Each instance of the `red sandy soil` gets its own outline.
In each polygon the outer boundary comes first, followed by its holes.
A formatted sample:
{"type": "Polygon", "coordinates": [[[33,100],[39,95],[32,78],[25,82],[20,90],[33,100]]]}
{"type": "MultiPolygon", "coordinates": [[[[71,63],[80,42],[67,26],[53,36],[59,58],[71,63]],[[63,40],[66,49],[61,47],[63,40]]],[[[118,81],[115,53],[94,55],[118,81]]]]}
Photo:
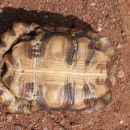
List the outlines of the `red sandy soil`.
{"type": "Polygon", "coordinates": [[[121,54],[119,62],[119,71],[117,77],[117,84],[111,88],[113,96],[110,104],[101,112],[82,116],[78,113],[70,112],[60,113],[62,112],[48,112],[44,110],[28,115],[18,114],[6,114],[4,106],[0,105],[0,130],[130,130],[130,68],[130,0],[0,0],[0,34],[5,31],[9,28],[11,28],[13,22],[23,21],[28,23],[35,22],[40,24],[44,26],[48,24],[52,24],[59,25],[64,24],[67,26],[75,26],[76,23],[78,27],[81,26],[83,22],[90,24],[93,29],[98,32],[102,35],[109,37],[109,38],[113,45],[117,46],[121,54]]]}

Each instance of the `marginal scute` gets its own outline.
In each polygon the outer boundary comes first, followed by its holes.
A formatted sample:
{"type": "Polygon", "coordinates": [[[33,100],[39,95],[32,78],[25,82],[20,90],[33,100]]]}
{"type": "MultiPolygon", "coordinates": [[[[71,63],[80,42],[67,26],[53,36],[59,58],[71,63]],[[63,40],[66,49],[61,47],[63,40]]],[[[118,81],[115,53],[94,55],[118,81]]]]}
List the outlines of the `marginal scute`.
{"type": "Polygon", "coordinates": [[[0,102],[6,105],[8,111],[14,113],[29,113],[33,111],[41,109],[58,110],[63,110],[78,111],[88,113],[100,111],[111,101],[112,94],[110,89],[113,84],[113,79],[115,78],[117,67],[115,63],[116,59],[115,53],[116,49],[112,45],[107,38],[100,35],[92,31],[86,31],[79,29],[75,28],[71,29],[72,28],[54,27],[42,27],[34,23],[30,25],[26,25],[25,23],[15,23],[12,30],[3,34],[0,38],[0,56],[1,58],[0,67],[5,69],[2,78],[2,82],[0,82],[0,102]]]}

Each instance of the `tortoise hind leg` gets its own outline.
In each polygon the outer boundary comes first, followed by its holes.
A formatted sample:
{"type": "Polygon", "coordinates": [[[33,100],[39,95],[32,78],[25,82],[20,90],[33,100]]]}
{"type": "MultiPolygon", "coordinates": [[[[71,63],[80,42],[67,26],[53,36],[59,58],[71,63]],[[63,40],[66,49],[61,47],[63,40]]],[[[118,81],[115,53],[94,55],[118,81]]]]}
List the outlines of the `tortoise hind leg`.
{"type": "Polygon", "coordinates": [[[0,103],[4,104],[7,108],[7,112],[14,113],[30,113],[31,112],[30,109],[30,103],[28,101],[17,99],[16,98],[9,90],[5,87],[4,86],[1,82],[0,85],[0,103]]]}

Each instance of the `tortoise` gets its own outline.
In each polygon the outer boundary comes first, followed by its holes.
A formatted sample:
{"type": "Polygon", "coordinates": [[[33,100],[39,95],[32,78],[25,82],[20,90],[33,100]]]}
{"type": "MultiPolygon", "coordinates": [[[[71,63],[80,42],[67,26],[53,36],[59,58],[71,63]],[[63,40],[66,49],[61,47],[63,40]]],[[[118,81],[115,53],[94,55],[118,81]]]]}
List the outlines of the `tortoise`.
{"type": "Polygon", "coordinates": [[[0,66],[1,70],[0,93],[0,103],[6,106],[6,111],[12,113],[29,113],[44,109],[45,110],[68,111],[72,111],[84,113],[89,113],[93,112],[100,111],[111,101],[112,93],[110,88],[114,85],[113,80],[115,75],[115,71],[114,67],[115,57],[116,53],[115,48],[109,41],[107,37],[99,35],[98,33],[92,30],[85,30],[76,28],[54,27],[41,27],[40,25],[33,23],[29,25],[25,23],[20,22],[13,25],[12,30],[8,31],[4,33],[0,36],[0,66]]]}

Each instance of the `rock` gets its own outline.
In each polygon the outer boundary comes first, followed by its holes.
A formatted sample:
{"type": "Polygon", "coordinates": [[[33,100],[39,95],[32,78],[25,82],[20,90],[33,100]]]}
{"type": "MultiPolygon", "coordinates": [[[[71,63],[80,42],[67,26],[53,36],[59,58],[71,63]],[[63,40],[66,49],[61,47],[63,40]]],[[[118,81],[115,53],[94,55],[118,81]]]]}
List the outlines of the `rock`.
{"type": "Polygon", "coordinates": [[[118,43],[117,48],[121,48],[122,47],[120,43],[119,45],[118,43]]]}
{"type": "Polygon", "coordinates": [[[124,124],[124,121],[122,120],[121,119],[120,124],[124,124]]]}
{"type": "Polygon", "coordinates": [[[98,30],[99,32],[103,30],[103,28],[102,24],[98,24],[98,30]]]}

